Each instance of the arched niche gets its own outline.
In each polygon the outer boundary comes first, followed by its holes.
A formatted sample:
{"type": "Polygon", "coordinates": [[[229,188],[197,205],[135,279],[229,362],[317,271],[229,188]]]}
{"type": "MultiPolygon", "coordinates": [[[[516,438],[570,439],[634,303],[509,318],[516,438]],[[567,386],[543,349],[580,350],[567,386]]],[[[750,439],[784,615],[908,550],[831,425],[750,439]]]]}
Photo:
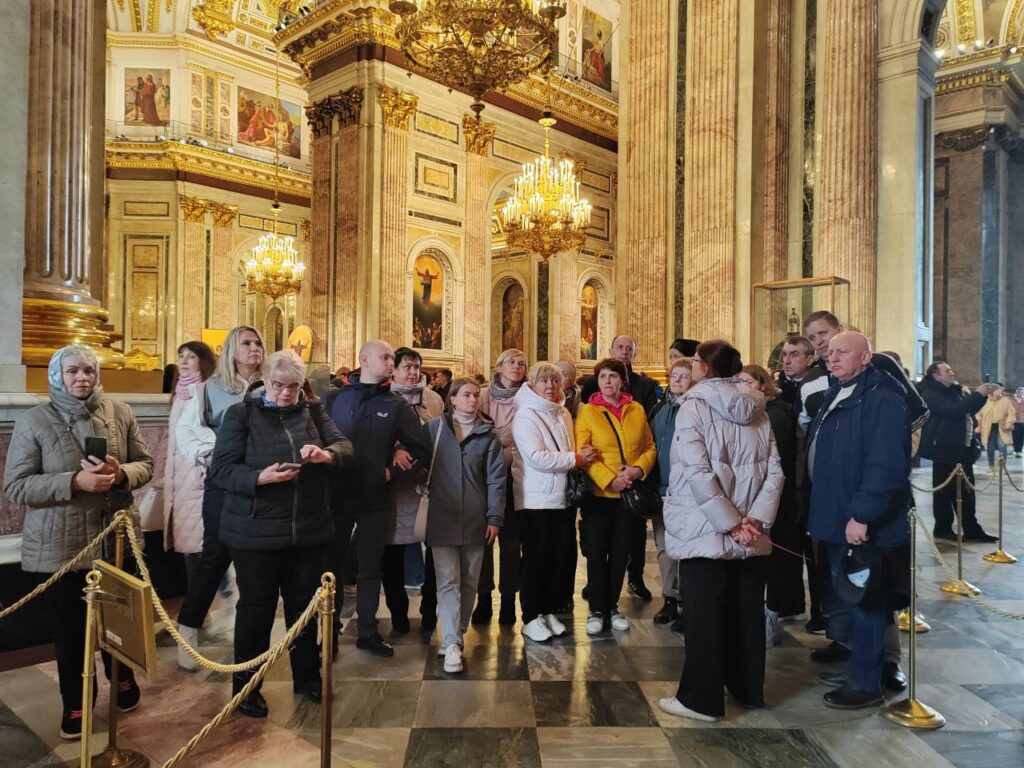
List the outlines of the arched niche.
{"type": "Polygon", "coordinates": [[[523,274],[507,271],[498,275],[492,286],[491,297],[491,365],[504,349],[513,347],[521,349],[527,354],[527,358],[532,360],[533,341],[532,336],[532,305],[527,280],[523,274]]]}
{"type": "Polygon", "coordinates": [[[439,238],[429,237],[417,241],[409,251],[406,272],[406,289],[404,293],[406,343],[421,352],[424,358],[438,362],[454,362],[463,352],[464,317],[455,308],[464,305],[464,280],[460,263],[450,245],[439,238]]]}
{"type": "Polygon", "coordinates": [[[584,272],[579,278],[576,292],[578,321],[580,326],[578,352],[578,361],[582,367],[591,366],[606,355],[611,343],[613,331],[614,303],[610,298],[614,295],[605,275],[593,269],[584,272]],[[585,343],[587,329],[594,334],[593,342],[585,343]],[[586,356],[593,353],[593,357],[586,356]]]}

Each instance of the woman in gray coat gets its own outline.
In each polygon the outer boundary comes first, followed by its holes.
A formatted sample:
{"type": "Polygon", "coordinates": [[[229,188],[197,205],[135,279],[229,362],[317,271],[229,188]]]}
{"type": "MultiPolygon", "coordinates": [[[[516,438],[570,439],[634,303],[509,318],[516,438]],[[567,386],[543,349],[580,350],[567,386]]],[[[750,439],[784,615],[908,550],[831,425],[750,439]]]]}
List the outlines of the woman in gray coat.
{"type": "MultiPolygon", "coordinates": [[[[93,352],[85,346],[65,346],[51,357],[48,373],[50,402],[30,409],[16,424],[11,440],[4,477],[4,493],[15,503],[27,507],[22,540],[22,570],[49,574],[58,571],[110,522],[113,512],[132,506],[132,491],[148,483],[153,473],[153,462],[143,441],[133,413],[128,405],[105,397],[99,382],[99,365],[93,352]],[[104,438],[106,446],[103,456],[88,456],[86,444],[90,438],[104,438]]],[[[78,739],[81,734],[82,681],[85,634],[85,607],[82,594],[91,560],[85,559],[51,588],[49,613],[54,617],[54,638],[63,711],[60,732],[65,739],[78,739]]],[[[117,704],[123,712],[136,708],[140,692],[130,669],[122,665],[117,704]]],[[[110,657],[103,653],[104,668],[109,671],[110,657]]]]}
{"type": "Polygon", "coordinates": [[[430,473],[429,491],[430,497],[426,544],[432,549],[437,583],[438,614],[442,633],[441,654],[445,656],[444,669],[448,673],[462,672],[462,637],[468,625],[478,584],[485,545],[493,542],[504,521],[507,467],[500,438],[491,422],[480,415],[480,386],[470,378],[458,378],[452,382],[449,397],[451,412],[431,421],[428,426],[434,450],[430,473]]]}

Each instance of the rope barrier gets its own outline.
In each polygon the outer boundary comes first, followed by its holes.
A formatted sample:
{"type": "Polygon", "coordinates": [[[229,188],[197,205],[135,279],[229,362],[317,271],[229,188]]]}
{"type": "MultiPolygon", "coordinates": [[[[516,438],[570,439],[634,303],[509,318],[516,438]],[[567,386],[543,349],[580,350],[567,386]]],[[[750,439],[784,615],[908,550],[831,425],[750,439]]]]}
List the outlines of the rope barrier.
{"type": "Polygon", "coordinates": [[[997,473],[993,473],[988,476],[988,482],[982,487],[978,487],[968,479],[966,472],[961,467],[960,471],[964,484],[969,488],[976,493],[982,493],[990,487],[997,478],[997,473]]]}
{"type": "Polygon", "coordinates": [[[20,609],[26,604],[45,591],[70,571],[89,554],[95,551],[102,543],[104,539],[114,531],[121,522],[121,512],[118,512],[108,526],[94,538],[79,552],[69,561],[45,581],[12,605],[0,611],[0,620],[20,609]]]}
{"type": "Polygon", "coordinates": [[[1024,488],[1017,485],[1009,471],[1006,467],[1005,461],[1002,464],[1002,472],[1003,472],[1013,488],[1019,492],[1024,492],[1024,488]]]}

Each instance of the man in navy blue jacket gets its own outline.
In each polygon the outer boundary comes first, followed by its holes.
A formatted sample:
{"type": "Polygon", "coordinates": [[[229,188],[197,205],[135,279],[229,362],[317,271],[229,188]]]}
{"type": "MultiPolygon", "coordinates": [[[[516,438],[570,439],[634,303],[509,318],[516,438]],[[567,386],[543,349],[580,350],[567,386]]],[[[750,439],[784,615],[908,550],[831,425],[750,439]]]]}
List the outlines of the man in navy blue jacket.
{"type": "Polygon", "coordinates": [[[874,547],[878,554],[867,588],[858,602],[849,604],[849,641],[852,653],[846,675],[840,688],[824,694],[826,706],[849,709],[881,705],[886,624],[892,619],[893,564],[906,560],[910,534],[907,514],[910,504],[910,416],[902,386],[890,375],[873,367],[869,339],[857,332],[843,332],[831,339],[829,347],[830,372],[838,383],[829,388],[808,433],[808,471],[812,481],[809,532],[827,554],[834,586],[846,578],[843,561],[851,547],[874,547]]]}

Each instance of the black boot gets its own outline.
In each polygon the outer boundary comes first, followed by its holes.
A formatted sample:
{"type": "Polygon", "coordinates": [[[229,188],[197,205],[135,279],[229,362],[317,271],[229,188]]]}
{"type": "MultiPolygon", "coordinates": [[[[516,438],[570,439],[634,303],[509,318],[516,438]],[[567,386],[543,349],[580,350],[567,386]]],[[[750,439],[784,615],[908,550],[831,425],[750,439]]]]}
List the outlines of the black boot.
{"type": "Polygon", "coordinates": [[[268,714],[268,706],[262,694],[258,691],[254,691],[239,704],[238,711],[242,715],[253,718],[265,718],[268,714]]]}
{"type": "Polygon", "coordinates": [[[679,615],[678,601],[674,598],[666,596],[663,607],[657,612],[653,618],[654,624],[664,625],[673,622],[679,615]]]}
{"type": "Polygon", "coordinates": [[[510,626],[516,624],[515,594],[510,595],[502,595],[498,623],[504,626],[510,626]]]}
{"type": "Polygon", "coordinates": [[[490,623],[493,613],[491,595],[488,593],[478,595],[477,605],[471,617],[471,623],[475,625],[485,625],[490,623]]]}

